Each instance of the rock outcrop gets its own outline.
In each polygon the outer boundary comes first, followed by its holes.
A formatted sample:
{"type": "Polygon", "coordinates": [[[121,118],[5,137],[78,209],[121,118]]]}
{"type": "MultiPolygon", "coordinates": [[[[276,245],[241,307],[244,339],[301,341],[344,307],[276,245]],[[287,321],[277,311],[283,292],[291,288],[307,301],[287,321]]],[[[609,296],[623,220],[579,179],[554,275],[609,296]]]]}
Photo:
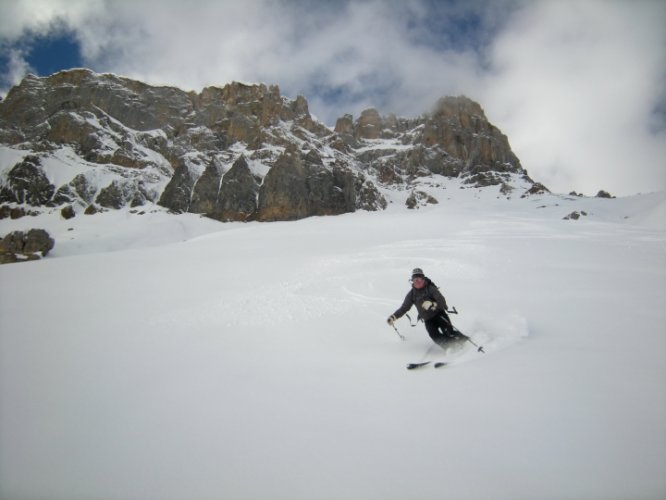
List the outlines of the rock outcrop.
{"type": "Polygon", "coordinates": [[[55,242],[44,229],[32,229],[26,232],[20,231],[12,232],[4,236],[0,241],[0,264],[13,263],[31,260],[37,260],[47,255],[53,249],[55,242]]]}
{"type": "Polygon", "coordinates": [[[471,186],[502,185],[502,192],[510,192],[511,175],[530,181],[504,135],[487,120],[480,105],[465,97],[446,97],[439,100],[432,112],[413,119],[383,116],[375,109],[364,110],[356,121],[349,114],[339,118],[333,131],[311,117],[304,96],[292,100],[281,96],[278,86],[250,85],[236,82],[220,87],[209,87],[196,94],[173,87],[155,86],[109,74],[98,74],[82,69],[61,72],[45,78],[29,75],[0,102],[0,143],[15,151],[18,162],[0,165],[0,203],[31,206],[72,207],[68,214],[157,203],[177,213],[194,212],[223,221],[288,220],[317,215],[332,215],[362,210],[380,210],[388,206],[383,193],[390,189],[412,190],[414,180],[427,176],[461,177],[471,186]]]}
{"type": "Polygon", "coordinates": [[[0,189],[0,202],[4,202],[24,204],[35,206],[45,205],[50,201],[55,192],[55,188],[50,182],[42,169],[40,160],[37,156],[29,155],[11,169],[8,174],[6,183],[0,189]]]}
{"type": "Polygon", "coordinates": [[[378,179],[385,184],[403,184],[414,178],[435,174],[451,177],[463,177],[468,184],[480,187],[505,184],[512,174],[517,174],[532,182],[511,149],[507,137],[488,121],[483,110],[479,104],[464,96],[441,98],[431,112],[416,119],[403,119],[393,116],[381,117],[375,109],[364,110],[356,122],[349,113],[338,119],[335,129],[338,139],[351,148],[357,148],[363,139],[393,139],[395,146],[365,150],[360,156],[360,160],[374,170],[378,179]]]}
{"type": "Polygon", "coordinates": [[[356,198],[354,177],[351,171],[340,167],[327,168],[316,151],[311,151],[304,156],[297,150],[289,148],[278,160],[266,176],[259,192],[258,220],[267,221],[299,219],[311,215],[336,215],[354,211],[356,207],[356,198]]]}
{"type": "Polygon", "coordinates": [[[257,207],[257,199],[259,191],[261,179],[253,175],[244,156],[236,160],[231,168],[223,177],[220,186],[214,209],[211,215],[213,218],[224,221],[244,221],[249,219],[255,214],[257,207]]]}
{"type": "Polygon", "coordinates": [[[604,190],[600,190],[596,195],[597,198],[602,198],[611,199],[615,197],[608,192],[604,190]]]}
{"type": "Polygon", "coordinates": [[[579,220],[581,216],[587,216],[588,214],[587,212],[583,211],[574,211],[564,217],[563,216],[563,220],[579,220]]]}

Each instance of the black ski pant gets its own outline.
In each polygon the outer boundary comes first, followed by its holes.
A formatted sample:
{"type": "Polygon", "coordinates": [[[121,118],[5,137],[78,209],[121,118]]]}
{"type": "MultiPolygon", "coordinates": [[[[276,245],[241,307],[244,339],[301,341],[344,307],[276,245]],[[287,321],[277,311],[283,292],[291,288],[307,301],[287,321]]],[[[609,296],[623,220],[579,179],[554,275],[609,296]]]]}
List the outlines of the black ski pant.
{"type": "Polygon", "coordinates": [[[431,339],[442,348],[447,348],[459,342],[464,342],[465,338],[454,329],[448,316],[445,312],[443,312],[429,319],[424,321],[426,329],[431,339]]]}

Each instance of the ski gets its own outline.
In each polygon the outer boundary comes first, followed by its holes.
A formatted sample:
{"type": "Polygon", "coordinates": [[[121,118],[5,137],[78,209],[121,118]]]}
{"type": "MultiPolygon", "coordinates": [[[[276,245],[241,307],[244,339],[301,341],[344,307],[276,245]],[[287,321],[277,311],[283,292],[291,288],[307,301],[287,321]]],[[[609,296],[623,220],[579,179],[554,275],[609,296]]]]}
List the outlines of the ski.
{"type": "Polygon", "coordinates": [[[426,366],[430,364],[430,360],[425,362],[411,363],[407,365],[407,369],[410,370],[417,369],[426,366]]]}
{"type": "MultiPolygon", "coordinates": [[[[407,365],[407,370],[412,370],[420,368],[427,366],[431,364],[431,361],[424,361],[426,362],[411,363],[407,365]]],[[[435,368],[440,368],[448,365],[450,363],[446,362],[437,362],[431,365],[435,368]]]]}

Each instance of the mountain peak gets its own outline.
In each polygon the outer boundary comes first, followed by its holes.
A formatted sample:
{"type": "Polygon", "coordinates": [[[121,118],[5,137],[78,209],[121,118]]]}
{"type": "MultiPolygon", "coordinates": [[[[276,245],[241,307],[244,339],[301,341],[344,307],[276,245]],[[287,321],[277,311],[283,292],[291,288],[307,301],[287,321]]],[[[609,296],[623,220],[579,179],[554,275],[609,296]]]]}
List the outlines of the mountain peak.
{"type": "Polygon", "coordinates": [[[392,190],[409,190],[416,179],[432,176],[461,177],[471,185],[509,185],[513,174],[530,181],[504,135],[486,119],[481,105],[464,96],[439,98],[431,112],[416,118],[383,117],[374,107],[364,110],[356,120],[349,114],[338,119],[334,131],[311,117],[305,96],[291,100],[281,95],[278,85],[231,82],[221,87],[209,86],[196,93],[169,86],[156,86],[111,74],[98,74],[86,69],[75,69],[40,78],[30,75],[10,91],[0,105],[0,143],[13,152],[1,164],[0,203],[26,203],[25,194],[19,193],[24,157],[31,155],[31,176],[40,179],[41,190],[29,198],[50,206],[69,204],[81,211],[91,204],[107,209],[155,202],[177,212],[192,211],[224,220],[299,218],[314,215],[329,215],[359,210],[378,210],[386,206],[386,195],[392,190]]]}

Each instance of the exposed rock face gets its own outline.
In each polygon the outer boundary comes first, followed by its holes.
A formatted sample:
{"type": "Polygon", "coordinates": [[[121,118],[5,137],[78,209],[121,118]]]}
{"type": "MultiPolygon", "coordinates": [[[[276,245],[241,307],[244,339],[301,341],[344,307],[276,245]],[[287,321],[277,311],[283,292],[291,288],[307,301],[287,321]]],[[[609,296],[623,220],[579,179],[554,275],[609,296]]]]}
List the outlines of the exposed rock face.
{"type": "MultiPolygon", "coordinates": [[[[197,180],[192,192],[191,202],[189,206],[189,211],[196,213],[202,213],[210,216],[215,210],[216,203],[219,191],[222,175],[215,163],[211,163],[204,171],[202,175],[197,180]]],[[[175,177],[171,180],[174,181],[175,177]]]]}
{"type": "Polygon", "coordinates": [[[369,180],[365,179],[361,176],[357,176],[355,181],[357,197],[356,202],[356,208],[362,210],[371,211],[384,210],[389,204],[379,191],[374,183],[369,180]]]}
{"type": "Polygon", "coordinates": [[[337,119],[334,131],[339,134],[351,136],[354,134],[354,130],[353,115],[349,114],[345,114],[344,116],[337,119]]]}
{"type": "Polygon", "coordinates": [[[605,198],[610,199],[615,197],[606,191],[602,190],[600,190],[596,195],[597,198],[605,198]]]}
{"type": "Polygon", "coordinates": [[[192,192],[197,178],[193,172],[186,163],[181,163],[175,170],[170,181],[164,190],[159,200],[159,204],[177,213],[181,213],[188,212],[190,207],[192,192]]]}
{"type": "Polygon", "coordinates": [[[524,198],[531,195],[538,195],[550,192],[543,184],[539,183],[534,183],[531,188],[526,191],[521,197],[524,198]]]}
{"type": "Polygon", "coordinates": [[[35,206],[44,205],[48,203],[55,192],[55,188],[49,181],[42,169],[40,159],[36,156],[29,155],[25,157],[22,161],[14,166],[9,172],[6,186],[0,187],[0,202],[13,202],[22,204],[24,203],[35,206]]]}
{"type": "Polygon", "coordinates": [[[132,193],[128,190],[124,190],[125,186],[117,181],[113,181],[113,182],[101,190],[95,201],[101,206],[107,208],[119,209],[126,205],[132,193]]]}
{"type": "Polygon", "coordinates": [[[66,220],[74,218],[76,215],[74,208],[70,205],[67,205],[61,209],[61,216],[66,220]]]}
{"type": "Polygon", "coordinates": [[[172,87],[159,87],[109,74],[100,75],[87,70],[71,70],[43,78],[28,76],[0,102],[0,144],[29,152],[13,165],[0,164],[0,202],[38,206],[72,206],[73,213],[86,207],[86,212],[156,203],[176,212],[197,212],[219,220],[280,220],[386,208],[383,189],[410,189],[413,180],[434,174],[464,178],[471,186],[508,185],[510,175],[520,174],[529,180],[501,131],[488,122],[480,105],[463,96],[442,98],[431,113],[412,119],[381,116],[376,109],[366,109],[355,122],[352,115],[343,115],[332,131],[310,116],[306,99],[299,95],[294,101],[281,96],[278,86],[236,84],[205,88],[199,94],[172,87]]]}
{"type": "Polygon", "coordinates": [[[257,201],[260,185],[260,180],[255,177],[251,172],[245,157],[241,156],[233,165],[231,169],[225,174],[222,180],[215,208],[211,215],[214,218],[224,221],[241,221],[248,220],[255,212],[257,208],[257,201]]]}
{"type": "Polygon", "coordinates": [[[376,109],[373,108],[364,110],[358,120],[356,128],[357,137],[364,139],[376,139],[380,138],[383,128],[383,121],[380,115],[376,109]]]}
{"type": "Polygon", "coordinates": [[[511,150],[508,140],[497,128],[488,121],[481,106],[465,96],[440,98],[432,112],[417,119],[401,119],[391,115],[383,119],[375,109],[364,110],[356,123],[351,115],[346,115],[338,120],[335,130],[341,140],[355,148],[359,139],[398,139],[395,149],[388,148],[371,150],[363,153],[360,159],[371,166],[380,181],[387,184],[402,184],[411,178],[433,174],[437,174],[449,177],[465,177],[468,183],[475,186],[502,185],[510,176],[504,174],[518,174],[528,178],[518,159],[511,150]],[[411,144],[410,148],[398,147],[411,144]]]}
{"type": "Polygon", "coordinates": [[[255,178],[250,170],[245,156],[240,156],[224,176],[216,164],[209,165],[195,184],[190,211],[197,213],[202,213],[212,218],[224,221],[246,221],[256,212],[260,179],[255,178]]]}
{"type": "Polygon", "coordinates": [[[39,215],[39,211],[27,210],[20,206],[15,206],[13,207],[9,205],[2,205],[0,208],[0,219],[10,218],[13,219],[19,219],[25,216],[34,216],[39,215]]]}
{"type": "Polygon", "coordinates": [[[434,111],[425,121],[421,143],[427,147],[438,145],[450,155],[463,161],[464,168],[477,171],[488,170],[502,171],[520,168],[520,163],[511,150],[507,138],[495,127],[489,123],[481,106],[477,103],[465,97],[446,97],[439,100],[434,111]]]}
{"type": "Polygon", "coordinates": [[[430,204],[438,204],[438,201],[433,197],[422,191],[414,190],[410,195],[406,201],[407,208],[412,209],[417,209],[421,206],[424,206],[430,204]]]}
{"type": "Polygon", "coordinates": [[[579,211],[574,211],[564,217],[563,216],[563,220],[579,220],[581,216],[588,216],[587,212],[583,211],[577,212],[579,211]]]}
{"type": "Polygon", "coordinates": [[[91,203],[94,199],[95,195],[97,191],[95,186],[88,180],[86,176],[82,174],[78,174],[67,184],[61,186],[56,193],[53,199],[53,203],[56,205],[60,205],[64,203],[72,203],[78,200],[87,203],[91,203]]]}
{"type": "Polygon", "coordinates": [[[36,260],[47,255],[54,246],[55,242],[44,229],[31,229],[26,233],[19,231],[15,231],[8,234],[0,240],[0,264],[17,262],[29,260],[36,260]]]}
{"type": "Polygon", "coordinates": [[[336,215],[354,211],[356,207],[355,186],[352,172],[341,168],[327,169],[316,151],[311,151],[303,157],[296,149],[290,149],[281,156],[265,178],[259,193],[259,204],[257,218],[262,221],[299,219],[311,215],[336,215]]]}

